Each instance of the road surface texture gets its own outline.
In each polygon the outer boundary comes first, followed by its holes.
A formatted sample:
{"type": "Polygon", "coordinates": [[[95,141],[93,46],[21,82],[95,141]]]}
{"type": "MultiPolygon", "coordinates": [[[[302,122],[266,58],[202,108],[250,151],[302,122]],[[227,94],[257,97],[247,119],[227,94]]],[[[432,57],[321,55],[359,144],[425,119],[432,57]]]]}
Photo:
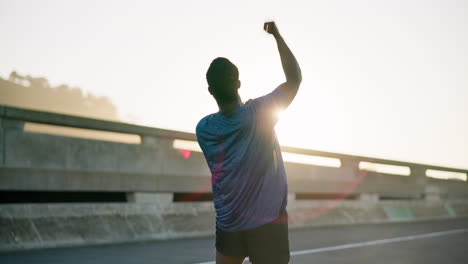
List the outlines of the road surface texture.
{"type": "MultiPolygon", "coordinates": [[[[320,263],[333,264],[359,263],[430,264],[440,263],[449,264],[468,264],[468,218],[458,219],[417,222],[338,226],[331,226],[294,230],[290,232],[291,258],[291,263],[296,264],[320,263]]],[[[0,253],[0,264],[27,264],[32,263],[39,264],[88,264],[92,263],[101,264],[111,263],[116,264],[185,263],[189,264],[200,263],[213,263],[214,247],[214,237],[203,238],[98,246],[23,251],[4,253],[0,253]]]]}

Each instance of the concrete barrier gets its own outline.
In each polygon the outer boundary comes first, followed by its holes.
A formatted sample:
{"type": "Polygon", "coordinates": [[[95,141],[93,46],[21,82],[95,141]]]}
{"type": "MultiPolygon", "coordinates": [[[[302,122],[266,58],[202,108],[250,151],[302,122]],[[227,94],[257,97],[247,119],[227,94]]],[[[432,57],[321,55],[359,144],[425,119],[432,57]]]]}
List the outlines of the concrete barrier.
{"type": "MultiPolygon", "coordinates": [[[[215,217],[212,202],[161,203],[142,203],[86,204],[36,204],[0,205],[0,251],[9,251],[42,248],[89,245],[194,237],[214,235],[215,227],[214,221],[215,217]]],[[[468,217],[468,201],[433,202],[421,201],[386,201],[367,203],[355,201],[290,201],[288,208],[291,229],[317,226],[391,222],[396,221],[411,221],[441,219],[460,217],[468,217]]]]}
{"type": "MultiPolygon", "coordinates": [[[[113,192],[124,194],[123,202],[103,203],[0,203],[0,251],[63,246],[97,244],[210,235],[214,232],[214,212],[212,202],[174,202],[175,196],[182,193],[195,194],[212,192],[210,174],[202,153],[196,150],[188,151],[173,147],[176,140],[195,141],[195,134],[45,112],[0,106],[0,199],[16,192],[24,192],[31,196],[31,202],[40,194],[62,192],[107,194],[113,192]],[[139,138],[139,142],[133,144],[79,137],[81,130],[71,135],[54,135],[42,132],[25,131],[24,127],[29,123],[91,130],[130,134],[139,138]]],[[[447,171],[467,175],[468,170],[302,149],[282,146],[282,151],[298,155],[321,157],[336,160],[339,166],[332,167],[286,162],[290,195],[288,208],[291,228],[336,224],[373,223],[393,221],[408,221],[468,216],[468,183],[464,181],[434,179],[427,177],[427,170],[447,171]],[[360,169],[362,162],[399,166],[408,169],[407,177],[375,171],[360,169]]]]}

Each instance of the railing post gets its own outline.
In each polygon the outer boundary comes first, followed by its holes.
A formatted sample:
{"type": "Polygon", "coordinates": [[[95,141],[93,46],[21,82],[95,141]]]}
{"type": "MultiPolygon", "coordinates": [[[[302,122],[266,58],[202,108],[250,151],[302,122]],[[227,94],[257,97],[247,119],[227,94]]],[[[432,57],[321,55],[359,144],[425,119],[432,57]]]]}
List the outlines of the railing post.
{"type": "Polygon", "coordinates": [[[410,167],[411,173],[411,175],[409,176],[413,177],[413,178],[417,184],[425,185],[426,183],[427,178],[426,177],[426,168],[423,166],[422,166],[415,165],[410,167]]]}
{"type": "Polygon", "coordinates": [[[158,141],[156,137],[152,136],[144,135],[140,135],[141,140],[141,144],[147,146],[156,146],[158,141]]]}
{"type": "Polygon", "coordinates": [[[4,132],[14,131],[15,132],[23,132],[24,130],[24,121],[20,120],[5,119],[1,119],[1,123],[2,129],[4,132]]]}
{"type": "Polygon", "coordinates": [[[426,201],[430,202],[439,201],[440,199],[440,193],[438,188],[437,187],[429,186],[427,185],[426,168],[426,167],[418,165],[413,165],[415,166],[410,166],[411,171],[411,175],[409,176],[413,177],[414,183],[415,181],[417,185],[423,186],[423,190],[421,194],[426,201]]]}
{"type": "Polygon", "coordinates": [[[344,167],[351,168],[352,168],[354,172],[357,172],[359,169],[359,160],[355,158],[342,157],[341,159],[340,157],[341,167],[346,168],[344,167]]]}
{"type": "Polygon", "coordinates": [[[2,118],[0,116],[0,163],[2,166],[6,165],[6,156],[8,151],[7,146],[7,138],[10,136],[7,134],[14,133],[23,133],[24,129],[24,121],[20,120],[14,120],[2,118]]]}
{"type": "Polygon", "coordinates": [[[173,140],[171,139],[165,138],[161,138],[154,136],[144,135],[140,135],[141,140],[141,144],[145,146],[152,147],[162,147],[164,148],[171,147],[173,140]]]}
{"type": "MultiPolygon", "coordinates": [[[[127,192],[126,195],[127,201],[133,203],[149,203],[156,204],[163,207],[168,207],[173,203],[174,195],[173,193],[159,192],[127,192]]],[[[147,135],[140,135],[141,141],[141,145],[144,147],[154,148],[156,152],[157,151],[164,151],[169,148],[172,147],[173,139],[147,135]]]]}

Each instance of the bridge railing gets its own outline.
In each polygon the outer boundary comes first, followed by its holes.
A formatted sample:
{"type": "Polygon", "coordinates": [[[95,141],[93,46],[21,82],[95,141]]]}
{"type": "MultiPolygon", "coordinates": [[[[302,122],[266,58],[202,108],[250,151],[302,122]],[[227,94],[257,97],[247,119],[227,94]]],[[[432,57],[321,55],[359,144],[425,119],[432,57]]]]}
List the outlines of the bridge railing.
{"type": "MultiPolygon", "coordinates": [[[[211,192],[210,174],[202,153],[195,149],[185,150],[175,146],[174,141],[196,141],[195,134],[189,133],[87,118],[4,106],[0,106],[0,191],[33,191],[114,192],[128,193],[130,197],[137,197],[141,193],[174,193],[197,194],[211,192]],[[85,134],[91,131],[131,134],[139,139],[135,143],[126,143],[92,139],[79,137],[81,133],[85,134]],[[30,125],[38,124],[50,126],[49,130],[68,128],[81,129],[72,136],[56,135],[49,133],[39,133],[24,128],[30,125]]],[[[457,173],[466,177],[468,170],[382,159],[303,149],[282,146],[283,153],[304,157],[318,157],[338,161],[336,166],[322,166],[302,163],[285,159],[288,174],[289,190],[295,199],[327,199],[335,196],[352,199],[362,197],[372,197],[372,199],[468,199],[468,186],[467,181],[434,179],[426,176],[429,170],[457,173]],[[365,168],[369,165],[392,166],[403,171],[404,176],[365,168]]]]}

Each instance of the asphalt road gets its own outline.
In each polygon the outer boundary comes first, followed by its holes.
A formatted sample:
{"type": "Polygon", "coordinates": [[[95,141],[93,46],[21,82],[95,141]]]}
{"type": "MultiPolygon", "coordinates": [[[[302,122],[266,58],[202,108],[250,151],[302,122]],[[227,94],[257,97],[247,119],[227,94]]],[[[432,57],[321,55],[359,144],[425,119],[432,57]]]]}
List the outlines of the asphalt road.
{"type": "MultiPolygon", "coordinates": [[[[324,263],[330,264],[363,263],[415,264],[419,263],[430,264],[436,263],[453,264],[468,264],[468,218],[451,220],[404,223],[396,223],[323,227],[290,231],[291,263],[295,264],[324,263]]],[[[213,261],[214,251],[214,242],[213,237],[202,238],[113,245],[24,251],[0,254],[0,263],[5,264],[13,263],[18,264],[38,263],[57,264],[79,264],[97,263],[101,264],[110,263],[115,264],[184,263],[193,264],[213,261]]]]}

